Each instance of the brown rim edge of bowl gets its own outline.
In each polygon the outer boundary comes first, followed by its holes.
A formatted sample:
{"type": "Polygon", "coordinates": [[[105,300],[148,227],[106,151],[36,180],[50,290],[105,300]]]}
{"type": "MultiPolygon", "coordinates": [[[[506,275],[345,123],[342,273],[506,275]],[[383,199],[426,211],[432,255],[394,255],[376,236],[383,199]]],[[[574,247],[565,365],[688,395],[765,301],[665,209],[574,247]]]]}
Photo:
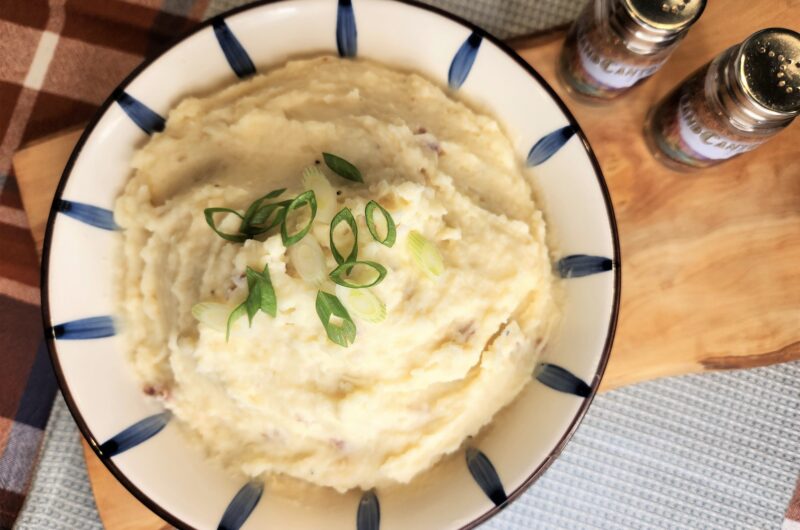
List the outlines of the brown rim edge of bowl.
{"type": "MultiPolygon", "coordinates": [[[[118,481],[139,501],[172,526],[186,530],[196,530],[162,507],[133,484],[111,459],[100,452],[100,445],[83,418],[66,383],[58,358],[54,338],[49,331],[52,327],[49,306],[49,262],[53,228],[57,210],[54,206],[61,197],[74,165],[84,145],[99,121],[116,99],[117,94],[131,83],[143,71],[177,44],[210,26],[214,22],[257,7],[287,0],[258,0],[208,18],[174,39],[157,54],[144,60],[116,87],[95,113],[81,135],[69,158],[60,178],[48,216],[42,254],[40,283],[41,287],[41,308],[48,352],[62,394],[70,412],[84,437],[100,460],[118,481]]],[[[494,506],[459,530],[470,530],[485,522],[505,508],[531,486],[547,469],[560,454],[579,426],[595,396],[609,360],[618,320],[621,289],[621,269],[619,237],[613,206],[603,173],[592,149],[580,125],[561,99],[538,72],[505,43],[485,30],[462,18],[437,7],[421,3],[416,0],[394,0],[441,16],[457,23],[478,34],[498,47],[538,82],[556,104],[576,132],[592,164],[605,204],[612,235],[613,247],[614,296],[610,320],[601,358],[591,385],[591,394],[586,397],[576,413],[570,425],[544,461],[512,492],[502,504],[494,506]]]]}

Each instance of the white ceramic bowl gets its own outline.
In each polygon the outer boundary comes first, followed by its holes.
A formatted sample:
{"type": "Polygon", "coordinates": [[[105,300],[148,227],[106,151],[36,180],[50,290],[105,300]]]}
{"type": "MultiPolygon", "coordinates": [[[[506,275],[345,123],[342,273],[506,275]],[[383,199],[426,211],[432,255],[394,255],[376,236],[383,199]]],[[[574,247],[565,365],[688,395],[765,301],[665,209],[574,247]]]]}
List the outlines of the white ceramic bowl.
{"type": "Polygon", "coordinates": [[[426,6],[383,0],[295,0],[273,3],[257,3],[210,19],[156,58],[138,67],[103,105],[74,150],[59,185],[49,219],[43,257],[42,307],[52,361],[66,400],[84,436],[115,476],[139,499],[170,523],[181,528],[404,529],[451,529],[472,527],[489,518],[532,483],[556,457],[579,423],[596,390],[608,359],[616,321],[620,286],[619,251],[612,207],[600,169],[574,118],[540,76],[505,45],[465,21],[426,6]],[[162,117],[182,98],[229,84],[255,71],[264,71],[295,56],[337,52],[345,56],[366,57],[424,74],[486,106],[505,124],[521,159],[535,166],[548,223],[562,254],[553,267],[567,279],[563,324],[548,346],[531,382],[514,404],[500,414],[487,432],[407,486],[384,491],[341,495],[322,489],[299,501],[276,496],[260,485],[236,480],[205,459],[185,438],[155,401],[143,395],[114,332],[113,270],[116,230],[110,210],[129,175],[131,154],[165,123],[162,117]]]}

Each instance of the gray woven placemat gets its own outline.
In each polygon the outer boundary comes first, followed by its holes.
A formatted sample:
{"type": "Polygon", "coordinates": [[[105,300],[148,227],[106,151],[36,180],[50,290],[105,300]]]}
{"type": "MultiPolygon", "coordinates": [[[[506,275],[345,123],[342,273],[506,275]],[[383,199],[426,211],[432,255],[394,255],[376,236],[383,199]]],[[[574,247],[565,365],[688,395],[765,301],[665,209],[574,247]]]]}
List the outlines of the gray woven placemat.
{"type": "Polygon", "coordinates": [[[800,361],[760,369],[669,378],[636,385],[598,396],[565,452],[526,494],[484,527],[488,530],[517,530],[537,528],[601,529],[779,529],[800,469],[800,361]]]}
{"type": "MultiPolygon", "coordinates": [[[[639,384],[598,396],[569,445],[543,477],[515,502],[483,526],[488,530],[567,529],[778,529],[800,468],[800,361],[754,370],[686,376],[639,384]]],[[[17,525],[20,530],[62,530],[102,528],[98,521],[81,454],[78,431],[59,396],[47,430],[44,453],[25,509],[17,525]]]]}
{"type": "MultiPolygon", "coordinates": [[[[557,529],[697,528],[726,530],[778,528],[800,467],[800,362],[761,369],[675,378],[637,385],[599,396],[566,451],[531,489],[483,527],[488,530],[557,529]]],[[[20,530],[48,530],[101,529],[82,456],[77,429],[59,395],[47,428],[42,456],[27,501],[16,527],[20,530]]],[[[581,8],[584,1],[558,0],[427,0],[475,22],[501,38],[523,35],[569,22],[581,8]]],[[[244,2],[240,0],[211,0],[207,17],[244,2]]],[[[165,0],[165,5],[177,4],[183,0],[165,0]]]]}
{"type": "MultiPolygon", "coordinates": [[[[458,15],[480,26],[501,39],[525,35],[564,24],[575,18],[587,0],[420,0],[421,2],[442,8],[458,15]]],[[[241,0],[213,0],[206,15],[211,16],[245,3],[241,0]]]]}
{"type": "Polygon", "coordinates": [[[15,528],[37,530],[102,530],[103,526],[100,522],[91,490],[80,444],[80,435],[60,393],[56,398],[45,432],[43,443],[43,450],[24,509],[17,520],[15,528]]]}

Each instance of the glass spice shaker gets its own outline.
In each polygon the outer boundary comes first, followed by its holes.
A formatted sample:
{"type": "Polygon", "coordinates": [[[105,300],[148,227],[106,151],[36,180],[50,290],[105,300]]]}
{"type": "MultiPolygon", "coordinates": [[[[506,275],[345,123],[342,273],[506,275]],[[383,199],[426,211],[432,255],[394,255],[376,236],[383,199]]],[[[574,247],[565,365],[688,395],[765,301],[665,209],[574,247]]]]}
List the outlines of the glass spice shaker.
{"type": "Polygon", "coordinates": [[[686,79],[651,110],[645,124],[645,138],[655,157],[669,167],[680,170],[707,167],[754,149],[789,125],[800,112],[800,34],[791,30],[779,28],[770,28],[755,33],[742,42],[728,49],[686,79]]]}
{"type": "Polygon", "coordinates": [[[706,0],[591,0],[568,32],[559,60],[558,73],[565,86],[575,95],[589,100],[600,101],[614,98],[658,71],[705,8],[706,0]]]}

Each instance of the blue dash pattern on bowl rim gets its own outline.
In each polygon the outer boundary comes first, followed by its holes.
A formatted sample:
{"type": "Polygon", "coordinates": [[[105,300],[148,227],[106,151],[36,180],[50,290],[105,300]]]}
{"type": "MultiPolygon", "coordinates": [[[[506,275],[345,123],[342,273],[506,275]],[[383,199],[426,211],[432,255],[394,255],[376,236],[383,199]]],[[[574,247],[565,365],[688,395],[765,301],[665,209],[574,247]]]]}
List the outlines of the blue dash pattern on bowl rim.
{"type": "MultiPolygon", "coordinates": [[[[481,30],[452,15],[412,1],[404,2],[446,16],[473,30],[455,52],[446,75],[447,83],[452,90],[458,90],[465,83],[476,60],[484,37],[490,38],[497,46],[501,44],[481,30]]],[[[167,410],[140,420],[98,446],[100,456],[108,459],[133,448],[158,434],[170,421],[172,414],[167,410]]],[[[221,50],[237,78],[245,78],[254,74],[256,68],[248,53],[226,23],[224,17],[249,7],[245,6],[206,21],[196,31],[211,27],[221,50]]],[[[487,456],[476,447],[466,446],[465,462],[474,481],[497,507],[504,505],[508,498],[497,471],[487,456]]],[[[53,325],[50,331],[51,340],[90,340],[111,337],[116,333],[113,317],[109,316],[95,316],[53,325]]],[[[232,499],[221,517],[218,530],[239,530],[262,498],[264,486],[262,482],[252,481],[246,483],[232,499]]],[[[534,371],[533,379],[556,391],[570,394],[583,399],[591,396],[595,389],[563,367],[548,363],[540,363],[534,371]]],[[[150,135],[164,130],[166,122],[163,117],[120,87],[111,98],[145,134],[150,135]]],[[[55,211],[95,228],[106,230],[118,230],[111,211],[92,205],[64,199],[58,196],[54,204],[55,211]]],[[[358,48],[355,10],[351,0],[338,0],[335,25],[336,46],[339,56],[349,58],[356,58],[358,48]]],[[[569,279],[612,271],[615,263],[608,257],[577,254],[561,258],[553,267],[562,278],[569,279]]],[[[531,148],[526,160],[528,166],[539,166],[555,156],[579,130],[574,124],[568,124],[538,139],[531,148]]],[[[356,530],[380,530],[380,507],[377,492],[370,490],[363,493],[356,511],[356,530]]],[[[172,522],[178,521],[156,505],[156,512],[172,522]]],[[[136,489],[114,473],[132,492],[136,489]]]]}

